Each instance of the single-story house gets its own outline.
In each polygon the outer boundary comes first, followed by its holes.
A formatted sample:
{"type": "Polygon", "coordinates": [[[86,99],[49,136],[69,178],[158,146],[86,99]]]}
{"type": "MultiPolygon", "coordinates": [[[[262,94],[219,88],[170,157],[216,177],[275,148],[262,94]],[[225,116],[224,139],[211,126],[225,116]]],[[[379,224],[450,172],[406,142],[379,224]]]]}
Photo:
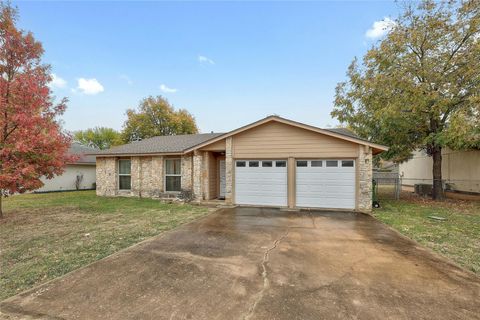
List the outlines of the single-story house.
{"type": "Polygon", "coordinates": [[[45,184],[39,189],[35,190],[35,192],[44,192],[61,191],[80,190],[95,189],[96,177],[96,160],[94,155],[86,155],[92,153],[99,151],[96,149],[84,146],[75,142],[71,144],[68,152],[69,154],[78,156],[78,160],[72,163],[67,163],[64,173],[51,179],[41,178],[41,181],[45,184]]]}
{"type": "MultiPolygon", "coordinates": [[[[444,186],[447,192],[446,195],[458,198],[458,193],[475,194],[480,194],[480,150],[452,150],[445,147],[442,151],[442,178],[444,181],[444,186]],[[455,192],[456,195],[449,194],[449,191],[455,192]]],[[[415,184],[432,184],[432,174],[433,162],[432,157],[428,156],[425,151],[419,151],[414,152],[409,160],[404,162],[399,165],[399,172],[402,179],[402,184],[407,191],[410,186],[411,190],[415,184]]]]}
{"type": "Polygon", "coordinates": [[[281,207],[288,208],[327,208],[370,211],[372,194],[372,155],[385,151],[387,147],[361,139],[344,129],[323,129],[275,116],[271,116],[226,133],[214,133],[155,137],[97,152],[97,196],[118,196],[167,197],[179,195],[184,190],[191,191],[198,202],[221,198],[226,204],[281,207]]]}

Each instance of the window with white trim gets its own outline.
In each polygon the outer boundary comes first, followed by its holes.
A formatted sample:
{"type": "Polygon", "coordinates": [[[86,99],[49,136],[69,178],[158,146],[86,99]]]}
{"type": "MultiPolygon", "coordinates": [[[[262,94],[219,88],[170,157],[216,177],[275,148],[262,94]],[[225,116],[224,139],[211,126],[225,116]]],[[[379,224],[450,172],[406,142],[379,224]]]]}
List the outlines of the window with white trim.
{"type": "Polygon", "coordinates": [[[131,160],[129,159],[122,159],[118,160],[118,166],[119,186],[119,190],[131,190],[131,160]]]}
{"type": "Polygon", "coordinates": [[[249,161],[249,167],[259,167],[259,161],[249,161]]]}
{"type": "Polygon", "coordinates": [[[246,161],[236,161],[236,167],[246,167],[246,161]]]}
{"type": "Polygon", "coordinates": [[[274,166],[279,167],[286,167],[287,161],[276,161],[276,165],[274,166]]]}
{"type": "Polygon", "coordinates": [[[354,161],[352,160],[342,160],[342,167],[354,167],[354,161]]]}
{"type": "Polygon", "coordinates": [[[311,167],[322,167],[323,163],[322,164],[322,160],[312,160],[311,163],[311,167]]]}
{"type": "Polygon", "coordinates": [[[326,166],[329,167],[338,167],[338,161],[336,160],[327,160],[326,162],[326,166]]]}
{"type": "Polygon", "coordinates": [[[301,161],[297,161],[296,164],[297,167],[308,167],[308,161],[302,160],[301,161]]]}
{"type": "Polygon", "coordinates": [[[181,159],[165,159],[165,191],[170,192],[176,192],[181,191],[181,159]]]}
{"type": "Polygon", "coordinates": [[[262,167],[272,167],[273,165],[272,161],[262,161],[262,167]]]}

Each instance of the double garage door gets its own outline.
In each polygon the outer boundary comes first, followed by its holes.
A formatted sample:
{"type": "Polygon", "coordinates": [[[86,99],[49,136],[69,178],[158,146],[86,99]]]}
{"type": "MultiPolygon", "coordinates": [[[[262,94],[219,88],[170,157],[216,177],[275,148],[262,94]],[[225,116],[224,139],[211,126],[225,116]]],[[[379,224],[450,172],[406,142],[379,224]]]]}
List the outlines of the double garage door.
{"type": "MultiPolygon", "coordinates": [[[[323,160],[295,160],[295,201],[297,207],[330,208],[355,209],[355,161],[337,159],[323,160]]],[[[235,203],[242,205],[264,205],[284,207],[288,205],[288,175],[287,160],[236,160],[235,165],[235,203]]]]}

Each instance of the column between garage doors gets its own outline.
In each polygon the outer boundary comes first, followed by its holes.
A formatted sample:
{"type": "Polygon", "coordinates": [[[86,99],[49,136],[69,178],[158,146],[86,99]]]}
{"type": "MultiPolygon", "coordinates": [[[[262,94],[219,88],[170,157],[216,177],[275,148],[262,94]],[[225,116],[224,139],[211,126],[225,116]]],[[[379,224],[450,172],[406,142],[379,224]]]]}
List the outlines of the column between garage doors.
{"type": "Polygon", "coordinates": [[[289,157],[287,161],[288,161],[288,166],[287,164],[288,170],[287,176],[288,196],[288,207],[292,209],[296,207],[295,187],[296,175],[295,160],[293,157],[289,157]]]}

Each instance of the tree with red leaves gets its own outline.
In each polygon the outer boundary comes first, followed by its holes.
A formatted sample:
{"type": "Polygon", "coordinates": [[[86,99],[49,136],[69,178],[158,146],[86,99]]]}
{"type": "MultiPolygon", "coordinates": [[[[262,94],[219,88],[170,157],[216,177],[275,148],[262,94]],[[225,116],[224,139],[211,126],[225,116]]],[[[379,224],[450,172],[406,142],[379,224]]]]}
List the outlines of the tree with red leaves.
{"type": "Polygon", "coordinates": [[[2,207],[2,198],[9,195],[34,190],[42,186],[41,177],[51,178],[62,173],[67,162],[75,160],[66,154],[70,143],[70,138],[62,129],[58,121],[58,116],[64,113],[67,101],[65,98],[55,105],[48,85],[51,80],[50,71],[50,66],[40,63],[43,50],[41,43],[35,40],[32,33],[17,29],[16,24],[18,17],[17,10],[10,5],[0,3],[0,218],[3,218],[2,207]]]}

